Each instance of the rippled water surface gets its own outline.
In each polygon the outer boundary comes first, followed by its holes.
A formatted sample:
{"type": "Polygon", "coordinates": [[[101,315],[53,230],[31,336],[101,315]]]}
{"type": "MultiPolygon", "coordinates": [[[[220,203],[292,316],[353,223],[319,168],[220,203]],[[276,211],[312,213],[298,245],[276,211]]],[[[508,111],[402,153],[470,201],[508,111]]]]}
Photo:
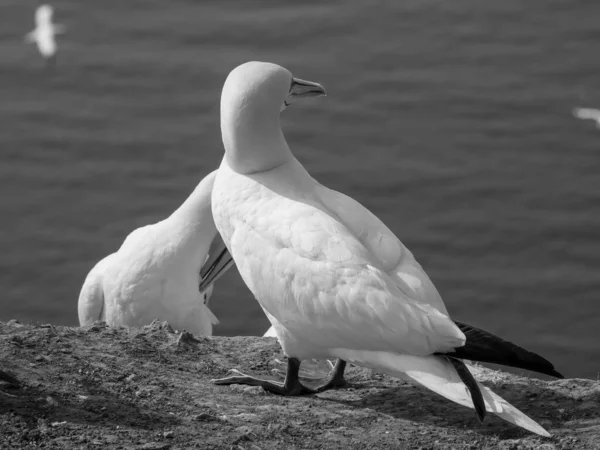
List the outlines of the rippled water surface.
{"type": "MultiPolygon", "coordinates": [[[[0,250],[0,317],[75,325],[77,294],[86,274],[96,261],[116,249],[132,229],[165,217],[181,203],[206,173],[216,167],[222,156],[218,118],[219,91],[230,69],[247,60],[267,60],[284,65],[299,77],[322,82],[329,96],[292,107],[284,115],[284,129],[292,150],[318,180],[359,200],[380,217],[409,246],[437,285],[454,317],[488,329],[545,355],[569,376],[598,377],[600,362],[600,130],[571,116],[575,106],[600,106],[600,33],[596,2],[583,0],[549,0],[481,2],[477,0],[378,2],[298,2],[283,6],[272,2],[157,0],[54,1],[56,22],[67,24],[56,71],[46,72],[34,48],[23,43],[23,35],[33,27],[33,3],[5,0],[2,6],[3,25],[0,29],[0,250]]],[[[234,270],[217,287],[211,306],[221,321],[216,334],[260,334],[269,323],[234,270]]]]}

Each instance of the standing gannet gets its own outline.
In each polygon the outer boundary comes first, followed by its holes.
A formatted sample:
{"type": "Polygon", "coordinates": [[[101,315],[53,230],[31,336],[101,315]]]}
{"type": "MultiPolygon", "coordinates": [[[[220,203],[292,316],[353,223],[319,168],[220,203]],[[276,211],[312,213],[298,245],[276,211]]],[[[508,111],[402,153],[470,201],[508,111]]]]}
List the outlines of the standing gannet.
{"type": "Polygon", "coordinates": [[[50,5],[43,4],[36,9],[35,16],[35,20],[36,28],[25,36],[26,42],[34,43],[35,42],[40,53],[48,63],[53,63],[56,57],[57,47],[55,35],[65,33],[65,27],[61,25],[52,23],[53,9],[50,5]]]}
{"type": "Polygon", "coordinates": [[[288,70],[271,63],[250,62],[233,69],[224,84],[221,100],[221,128],[225,154],[213,187],[212,208],[216,226],[228,248],[244,281],[267,315],[288,358],[288,372],[283,384],[251,377],[234,370],[237,375],[213,381],[218,384],[254,384],[279,395],[296,395],[319,392],[339,384],[347,361],[395,376],[415,381],[455,402],[476,409],[480,420],[488,410],[511,422],[544,436],[550,436],[542,427],[474,379],[462,359],[499,363],[560,376],[547,360],[475,327],[452,321],[434,285],[412,254],[378,218],[354,199],[320,185],[292,155],[280,127],[280,112],[299,98],[325,95],[325,89],[318,84],[294,78],[288,70]],[[307,388],[297,379],[300,361],[310,359],[339,359],[329,381],[315,391],[307,388]]]}
{"type": "Polygon", "coordinates": [[[205,177],[181,206],[169,217],[157,223],[139,228],[130,233],[118,251],[104,258],[89,273],[83,285],[78,302],[79,325],[88,325],[97,320],[106,321],[108,325],[135,327],[149,324],[155,319],[168,322],[176,329],[184,329],[197,335],[212,335],[212,326],[219,322],[207,306],[212,290],[212,284],[234,263],[216,229],[213,221],[210,202],[212,189],[216,174],[215,170],[205,177]]]}

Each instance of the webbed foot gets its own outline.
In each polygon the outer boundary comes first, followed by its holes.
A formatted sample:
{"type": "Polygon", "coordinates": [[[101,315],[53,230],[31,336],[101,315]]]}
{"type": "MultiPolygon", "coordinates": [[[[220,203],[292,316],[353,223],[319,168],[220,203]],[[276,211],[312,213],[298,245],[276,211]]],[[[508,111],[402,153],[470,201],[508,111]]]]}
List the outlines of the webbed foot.
{"type": "Polygon", "coordinates": [[[238,375],[224,378],[211,380],[214,384],[222,385],[241,384],[253,386],[260,386],[265,390],[278,395],[289,396],[293,396],[313,394],[318,393],[315,390],[308,388],[301,383],[298,376],[300,361],[295,358],[288,358],[288,369],[284,383],[281,383],[269,380],[264,380],[244,374],[237,370],[233,369],[229,371],[238,375]]]}

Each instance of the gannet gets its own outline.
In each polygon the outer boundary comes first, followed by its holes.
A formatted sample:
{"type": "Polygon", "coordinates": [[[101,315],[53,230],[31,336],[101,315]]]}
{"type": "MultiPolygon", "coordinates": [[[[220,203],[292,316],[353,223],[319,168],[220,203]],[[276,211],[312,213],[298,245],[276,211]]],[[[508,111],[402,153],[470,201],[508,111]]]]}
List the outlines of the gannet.
{"type": "Polygon", "coordinates": [[[118,251],[102,259],[89,273],[82,287],[78,303],[79,325],[88,325],[97,320],[106,321],[108,325],[135,327],[149,324],[155,319],[168,322],[176,329],[184,329],[197,335],[212,335],[212,327],[219,322],[207,305],[212,292],[212,284],[234,263],[217,231],[212,217],[210,202],[212,188],[217,171],[206,176],[182,205],[165,220],[139,228],[130,233],[118,251]]]}
{"type": "Polygon", "coordinates": [[[40,53],[44,57],[47,62],[52,63],[55,59],[57,51],[57,46],[55,38],[56,34],[61,34],[65,32],[65,28],[62,24],[52,24],[53,8],[47,4],[43,4],[36,9],[35,16],[35,20],[36,28],[25,36],[26,42],[34,43],[35,42],[40,53]]]}
{"type": "Polygon", "coordinates": [[[578,118],[585,120],[587,119],[592,120],[596,122],[596,126],[600,128],[600,110],[589,108],[575,108],[573,111],[573,115],[578,118]]]}
{"type": "Polygon", "coordinates": [[[248,376],[234,369],[235,376],[214,380],[217,385],[246,384],[260,386],[273,393],[284,395],[311,394],[339,385],[347,361],[398,377],[414,381],[457,403],[475,409],[481,421],[487,411],[543,436],[549,436],[546,430],[473,378],[462,359],[498,363],[561,376],[547,360],[478,328],[452,321],[436,288],[412,254],[378,218],[354,199],[319,184],[292,154],[280,127],[280,112],[298,99],[325,95],[325,89],[317,83],[300,80],[278,65],[260,62],[249,62],[235,68],[226,79],[221,96],[221,128],[225,154],[213,187],[212,208],[215,224],[231,254],[244,281],[266,314],[288,359],[288,372],[283,384],[248,376]],[[317,390],[306,388],[298,379],[300,361],[310,359],[339,359],[330,379],[317,390]]]}

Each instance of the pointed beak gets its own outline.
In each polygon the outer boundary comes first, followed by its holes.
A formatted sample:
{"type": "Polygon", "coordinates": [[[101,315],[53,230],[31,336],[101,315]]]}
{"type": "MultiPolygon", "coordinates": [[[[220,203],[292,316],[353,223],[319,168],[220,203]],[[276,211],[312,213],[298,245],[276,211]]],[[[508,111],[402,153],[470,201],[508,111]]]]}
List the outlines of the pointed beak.
{"type": "Polygon", "coordinates": [[[204,292],[208,287],[219,279],[229,268],[233,266],[234,262],[219,233],[218,232],[211,246],[209,256],[201,269],[200,274],[201,281],[199,287],[199,292],[204,292]]]}
{"type": "Polygon", "coordinates": [[[289,97],[299,98],[325,96],[326,92],[323,86],[317,83],[300,79],[293,76],[289,92],[289,97]]]}
{"type": "Polygon", "coordinates": [[[286,98],[281,106],[280,111],[284,110],[298,99],[312,97],[325,96],[326,94],[324,87],[317,83],[308,81],[293,77],[287,98],[286,98]]]}

